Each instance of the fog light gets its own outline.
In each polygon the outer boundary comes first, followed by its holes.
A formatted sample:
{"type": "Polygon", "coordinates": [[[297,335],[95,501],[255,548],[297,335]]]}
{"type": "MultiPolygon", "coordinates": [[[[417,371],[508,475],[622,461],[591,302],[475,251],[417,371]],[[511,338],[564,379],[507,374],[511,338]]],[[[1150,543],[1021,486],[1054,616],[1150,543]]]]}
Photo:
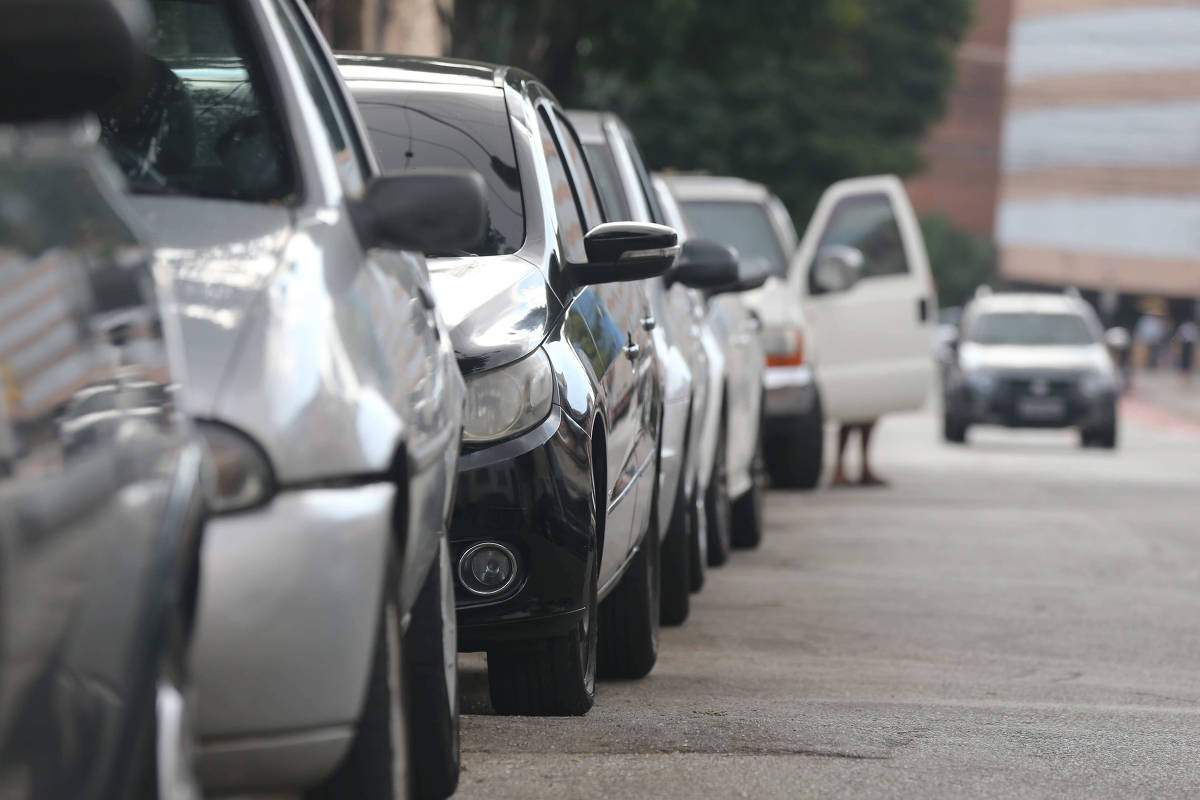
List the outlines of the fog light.
{"type": "Polygon", "coordinates": [[[488,596],[500,593],[510,587],[516,576],[516,561],[511,551],[502,545],[494,542],[485,542],[474,545],[467,549],[459,559],[458,572],[460,581],[464,588],[475,595],[488,596]]]}

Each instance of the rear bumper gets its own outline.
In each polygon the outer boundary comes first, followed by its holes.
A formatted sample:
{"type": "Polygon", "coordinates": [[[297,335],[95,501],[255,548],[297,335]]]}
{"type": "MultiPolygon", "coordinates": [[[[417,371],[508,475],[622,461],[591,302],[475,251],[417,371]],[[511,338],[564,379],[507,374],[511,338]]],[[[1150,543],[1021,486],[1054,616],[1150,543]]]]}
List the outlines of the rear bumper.
{"type": "Polygon", "coordinates": [[[497,541],[512,551],[518,562],[518,576],[511,589],[496,598],[480,598],[457,587],[459,650],[467,651],[485,650],[496,644],[556,636],[572,629],[587,602],[582,592],[595,545],[591,520],[592,485],[587,432],[556,407],[539,427],[511,441],[462,456],[450,536],[454,562],[469,546],[484,541],[497,541]]]}
{"type": "Polygon", "coordinates": [[[345,752],[360,714],[373,649],[396,492],[394,485],[381,483],[362,487],[285,492],[261,509],[212,519],[207,525],[203,549],[201,600],[191,658],[199,703],[199,731],[202,739],[197,768],[207,791],[281,791],[306,787],[326,776],[345,752]]]}
{"type": "Polygon", "coordinates": [[[812,413],[816,405],[817,391],[815,377],[810,366],[803,365],[792,367],[768,367],[764,372],[764,405],[766,430],[770,431],[777,428],[781,422],[790,422],[812,413]]]}

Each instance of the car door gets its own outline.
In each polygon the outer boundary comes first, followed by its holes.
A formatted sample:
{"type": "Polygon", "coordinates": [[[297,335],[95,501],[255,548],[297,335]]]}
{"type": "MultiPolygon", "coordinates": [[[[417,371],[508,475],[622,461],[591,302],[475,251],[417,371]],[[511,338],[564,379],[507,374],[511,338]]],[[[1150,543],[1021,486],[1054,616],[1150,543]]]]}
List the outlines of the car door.
{"type": "Polygon", "coordinates": [[[922,235],[902,183],[892,175],[844,180],[831,186],[822,197],[793,260],[791,276],[815,339],[817,377],[826,416],[846,422],[870,421],[885,413],[921,407],[931,386],[933,371],[929,343],[937,305],[922,235]],[[852,248],[861,254],[861,278],[846,290],[824,291],[813,278],[813,265],[826,247],[852,248]]]}
{"type": "MultiPolygon", "coordinates": [[[[637,283],[625,282],[595,285],[582,290],[574,306],[591,311],[584,316],[607,369],[597,377],[607,410],[608,424],[606,447],[607,515],[600,579],[603,585],[623,563],[639,532],[638,489],[652,455],[645,417],[648,412],[647,379],[653,364],[648,332],[639,326],[645,310],[645,298],[637,283]]],[[[582,234],[603,220],[598,195],[573,130],[550,103],[540,103],[539,120],[559,214],[560,236],[573,239],[572,226],[579,228],[578,246],[567,245],[565,256],[570,259],[587,259],[582,249],[582,234]]]]}

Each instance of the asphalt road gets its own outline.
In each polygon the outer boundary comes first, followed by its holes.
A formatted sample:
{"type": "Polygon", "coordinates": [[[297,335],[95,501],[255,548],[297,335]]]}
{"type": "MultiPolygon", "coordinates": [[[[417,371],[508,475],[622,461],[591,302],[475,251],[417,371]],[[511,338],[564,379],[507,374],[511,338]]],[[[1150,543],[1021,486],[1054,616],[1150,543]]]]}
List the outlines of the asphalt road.
{"type": "Polygon", "coordinates": [[[1195,797],[1200,789],[1200,427],[1141,407],[1126,415],[1123,446],[1116,454],[1079,449],[1069,433],[979,431],[966,449],[941,445],[931,413],[884,420],[878,440],[878,465],[893,487],[770,494],[765,545],[712,572],[686,626],[663,631],[660,661],[651,676],[637,683],[601,683],[595,708],[585,718],[545,719],[494,716],[489,712],[482,656],[463,656],[463,763],[460,798],[986,797],[1195,797]]]}

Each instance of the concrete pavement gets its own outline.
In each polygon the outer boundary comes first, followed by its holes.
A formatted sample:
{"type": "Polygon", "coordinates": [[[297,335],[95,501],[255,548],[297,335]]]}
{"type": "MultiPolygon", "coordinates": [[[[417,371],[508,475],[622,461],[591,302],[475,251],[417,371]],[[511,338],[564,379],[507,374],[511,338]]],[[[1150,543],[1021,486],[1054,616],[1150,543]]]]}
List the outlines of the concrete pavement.
{"type": "Polygon", "coordinates": [[[482,656],[463,656],[463,772],[459,797],[472,798],[677,797],[1188,797],[1200,790],[1200,428],[1133,408],[1126,414],[1123,447],[1115,453],[1079,449],[1074,433],[973,430],[968,448],[941,445],[931,413],[885,420],[878,435],[879,469],[894,487],[770,494],[765,545],[710,574],[685,627],[664,631],[659,665],[643,682],[600,684],[596,707],[583,719],[500,718],[489,713],[482,656]]]}

